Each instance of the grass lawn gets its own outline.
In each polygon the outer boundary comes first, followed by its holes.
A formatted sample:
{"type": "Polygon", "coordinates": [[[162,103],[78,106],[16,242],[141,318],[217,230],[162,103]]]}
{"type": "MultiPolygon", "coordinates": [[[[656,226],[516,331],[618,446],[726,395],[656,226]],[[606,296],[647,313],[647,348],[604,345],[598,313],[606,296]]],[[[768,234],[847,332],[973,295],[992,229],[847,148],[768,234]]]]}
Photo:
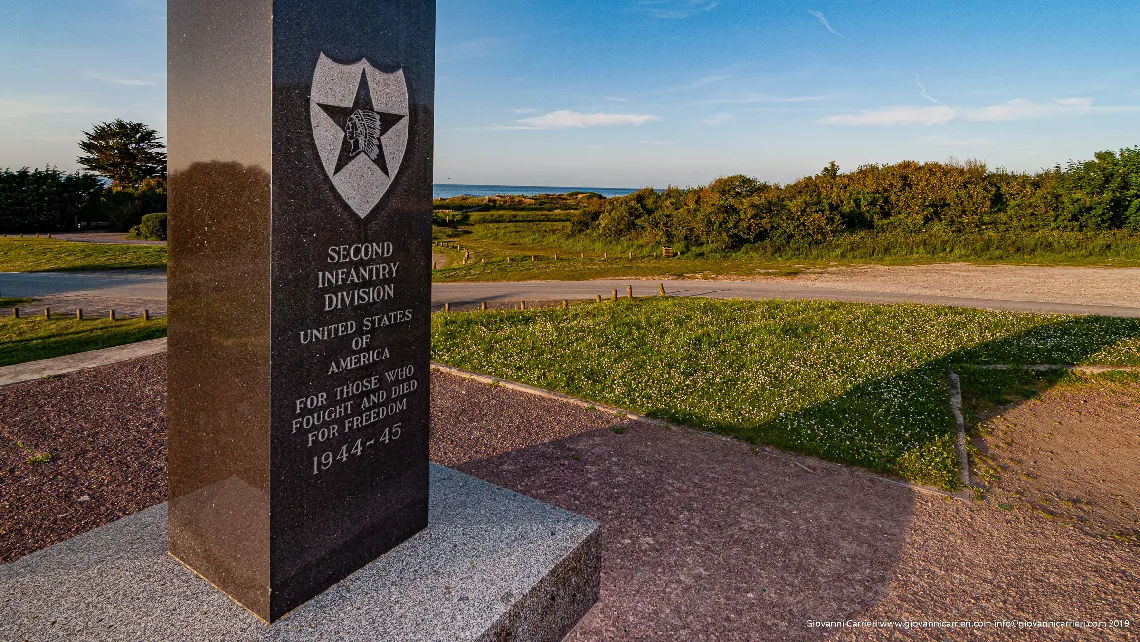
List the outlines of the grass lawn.
{"type": "Polygon", "coordinates": [[[555,220],[516,220],[535,213],[503,211],[471,215],[469,222],[457,228],[438,226],[433,229],[434,252],[448,256],[447,266],[432,273],[434,282],[476,281],[571,280],[622,277],[709,278],[721,277],[792,276],[808,268],[823,268],[851,264],[899,265],[959,261],[987,264],[1084,265],[1115,267],[1140,266],[1140,235],[1122,233],[1098,235],[1069,234],[1005,236],[955,236],[948,239],[934,235],[915,235],[906,245],[899,238],[860,234],[845,235],[820,245],[770,254],[763,246],[732,253],[713,252],[700,248],[683,250],[681,257],[662,258],[660,245],[614,241],[570,233],[570,222],[555,220]],[[463,253],[456,245],[472,252],[468,265],[462,265],[463,253]]]}
{"type": "Polygon", "coordinates": [[[880,305],[803,301],[715,301],[699,299],[656,298],[576,305],[566,309],[438,314],[433,317],[433,359],[450,365],[546,388],[758,443],[838,461],[948,489],[958,488],[954,422],[949,410],[947,371],[951,363],[1092,363],[1110,365],[1140,365],[1140,320],[1027,314],[920,305],[880,305]]]}
{"type": "Polygon", "coordinates": [[[0,272],[30,272],[68,270],[96,270],[120,268],[161,268],[166,266],[167,248],[163,246],[85,243],[52,239],[17,238],[0,238],[0,272]]]}
{"type": "Polygon", "coordinates": [[[0,297],[0,309],[6,309],[21,305],[25,305],[34,301],[34,299],[26,298],[22,298],[0,297]]]}
{"type": "Polygon", "coordinates": [[[57,317],[46,319],[39,317],[26,317],[17,319],[8,318],[0,319],[0,366],[9,365],[131,343],[166,336],[166,318],[154,318],[145,322],[140,319],[126,319],[114,321],[107,319],[91,319],[80,321],[73,318],[57,317]]]}

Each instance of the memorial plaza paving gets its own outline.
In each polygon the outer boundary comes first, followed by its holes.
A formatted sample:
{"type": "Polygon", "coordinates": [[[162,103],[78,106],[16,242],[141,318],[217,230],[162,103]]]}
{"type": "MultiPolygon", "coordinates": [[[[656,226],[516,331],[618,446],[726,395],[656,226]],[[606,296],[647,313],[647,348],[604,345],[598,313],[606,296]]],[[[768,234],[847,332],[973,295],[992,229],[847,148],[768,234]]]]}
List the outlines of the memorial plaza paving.
{"type": "MultiPolygon", "coordinates": [[[[602,526],[602,597],[567,639],[576,640],[1029,639],[1078,639],[1074,630],[1024,631],[997,628],[959,634],[940,629],[912,629],[900,632],[821,628],[818,622],[873,621],[1113,620],[1140,615],[1140,560],[1134,545],[1090,536],[1047,519],[930,492],[833,463],[755,450],[739,442],[620,417],[591,408],[435,371],[431,383],[432,460],[599,522],[602,526]]],[[[14,449],[3,449],[4,488],[0,558],[4,563],[165,500],[165,356],[160,354],[0,388],[0,431],[8,441],[27,440],[55,460],[41,467],[19,466],[14,449]]],[[[1127,639],[1133,629],[1096,630],[1091,639],[1127,639]]]]}

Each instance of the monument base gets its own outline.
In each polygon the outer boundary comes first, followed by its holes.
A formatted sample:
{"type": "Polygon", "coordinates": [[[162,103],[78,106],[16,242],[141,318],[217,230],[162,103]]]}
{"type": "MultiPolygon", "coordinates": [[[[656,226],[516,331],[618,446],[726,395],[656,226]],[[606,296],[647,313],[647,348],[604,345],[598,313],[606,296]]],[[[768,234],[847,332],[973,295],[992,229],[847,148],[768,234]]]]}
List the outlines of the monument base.
{"type": "Polygon", "coordinates": [[[0,640],[72,640],[382,640],[451,641],[471,640],[560,641],[598,599],[600,563],[598,523],[433,463],[431,473],[429,528],[269,626],[167,555],[167,505],[155,506],[0,567],[0,640]]]}

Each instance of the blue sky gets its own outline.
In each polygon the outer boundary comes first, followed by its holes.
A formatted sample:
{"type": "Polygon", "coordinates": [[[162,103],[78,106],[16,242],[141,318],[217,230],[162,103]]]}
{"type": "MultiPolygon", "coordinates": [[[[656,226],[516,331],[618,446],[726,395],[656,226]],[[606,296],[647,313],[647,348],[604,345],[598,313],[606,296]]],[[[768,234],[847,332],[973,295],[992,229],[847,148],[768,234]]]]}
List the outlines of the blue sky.
{"type": "MultiPolygon", "coordinates": [[[[439,0],[436,182],[612,186],[696,184],[737,172],[781,183],[817,171],[833,159],[847,170],[864,163],[975,157],[997,166],[1029,171],[1110,149],[1140,144],[1140,11],[1134,1],[1058,2],[851,2],[724,0],[439,0]]],[[[165,2],[157,0],[0,0],[0,167],[50,164],[73,170],[77,139],[93,123],[122,116],[165,130],[165,2]]]]}

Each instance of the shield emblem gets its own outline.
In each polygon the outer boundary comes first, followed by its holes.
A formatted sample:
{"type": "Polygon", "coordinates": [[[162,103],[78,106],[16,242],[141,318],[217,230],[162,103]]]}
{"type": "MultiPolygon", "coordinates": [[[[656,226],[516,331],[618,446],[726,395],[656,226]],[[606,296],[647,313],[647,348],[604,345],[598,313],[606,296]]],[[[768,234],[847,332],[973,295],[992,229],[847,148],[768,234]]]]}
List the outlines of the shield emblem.
{"type": "Polygon", "coordinates": [[[409,101],[405,77],[402,69],[392,73],[380,72],[365,59],[349,65],[337,64],[322,52],[317,63],[313,78],[310,97],[312,133],[323,166],[341,199],[362,219],[374,209],[388,190],[400,169],[405,154],[409,133],[409,101]]]}

